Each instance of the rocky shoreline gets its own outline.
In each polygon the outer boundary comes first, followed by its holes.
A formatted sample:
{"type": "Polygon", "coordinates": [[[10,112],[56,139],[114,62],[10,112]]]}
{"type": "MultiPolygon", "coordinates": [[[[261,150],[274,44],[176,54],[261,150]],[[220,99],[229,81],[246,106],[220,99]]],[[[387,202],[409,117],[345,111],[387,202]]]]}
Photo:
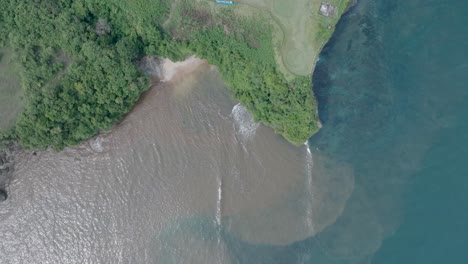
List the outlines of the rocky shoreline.
{"type": "Polygon", "coordinates": [[[15,144],[11,144],[6,147],[1,149],[0,150],[0,202],[5,201],[8,197],[7,188],[13,176],[14,164],[15,157],[14,153],[20,148],[15,144]]]}

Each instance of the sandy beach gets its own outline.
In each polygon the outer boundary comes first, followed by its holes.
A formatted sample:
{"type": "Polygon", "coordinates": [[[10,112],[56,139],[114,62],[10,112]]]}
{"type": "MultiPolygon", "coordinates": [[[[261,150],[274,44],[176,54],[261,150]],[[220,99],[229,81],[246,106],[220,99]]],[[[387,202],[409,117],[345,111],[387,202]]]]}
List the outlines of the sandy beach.
{"type": "Polygon", "coordinates": [[[177,76],[182,76],[193,72],[201,65],[206,63],[206,61],[198,58],[194,56],[189,56],[186,60],[182,61],[174,62],[168,59],[163,59],[161,65],[162,69],[161,80],[163,82],[167,82],[173,80],[177,76]]]}
{"type": "Polygon", "coordinates": [[[168,82],[175,79],[176,77],[179,78],[184,76],[189,75],[195,71],[199,66],[203,65],[207,65],[207,62],[192,55],[185,60],[181,61],[174,62],[169,59],[152,56],[148,56],[143,58],[140,63],[139,68],[144,72],[153,78],[153,84],[156,84],[160,82],[168,82]]]}

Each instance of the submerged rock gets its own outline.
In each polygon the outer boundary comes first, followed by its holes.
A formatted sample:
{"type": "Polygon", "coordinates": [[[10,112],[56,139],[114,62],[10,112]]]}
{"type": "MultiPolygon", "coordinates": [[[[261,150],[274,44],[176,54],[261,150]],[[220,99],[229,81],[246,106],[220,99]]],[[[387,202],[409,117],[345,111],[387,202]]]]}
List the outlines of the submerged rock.
{"type": "Polygon", "coordinates": [[[2,202],[6,200],[8,196],[6,190],[2,189],[0,189],[0,202],[2,202]]]}

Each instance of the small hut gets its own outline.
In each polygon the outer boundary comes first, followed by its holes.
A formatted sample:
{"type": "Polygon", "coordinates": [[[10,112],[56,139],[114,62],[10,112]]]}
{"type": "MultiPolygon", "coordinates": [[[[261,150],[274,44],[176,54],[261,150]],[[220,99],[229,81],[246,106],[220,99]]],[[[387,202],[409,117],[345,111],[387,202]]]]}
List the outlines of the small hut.
{"type": "Polygon", "coordinates": [[[233,1],[216,0],[216,4],[227,5],[234,5],[233,1]]]}
{"type": "Polygon", "coordinates": [[[337,7],[330,4],[331,3],[326,2],[322,2],[321,4],[320,11],[321,14],[327,17],[332,17],[336,15],[337,11],[337,7]]]}

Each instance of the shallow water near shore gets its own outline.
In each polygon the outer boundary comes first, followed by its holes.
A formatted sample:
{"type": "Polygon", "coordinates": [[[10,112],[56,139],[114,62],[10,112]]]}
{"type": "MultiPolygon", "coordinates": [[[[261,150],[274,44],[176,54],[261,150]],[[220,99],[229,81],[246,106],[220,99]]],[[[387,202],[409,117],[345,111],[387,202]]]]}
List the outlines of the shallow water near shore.
{"type": "Polygon", "coordinates": [[[78,147],[66,149],[59,153],[48,151],[19,153],[16,158],[14,180],[9,187],[9,199],[0,206],[0,232],[6,237],[0,241],[2,247],[1,262],[54,263],[75,263],[83,258],[88,263],[236,263],[239,258],[233,252],[231,241],[240,241],[253,244],[286,245],[312,236],[335,221],[341,213],[353,187],[353,177],[348,167],[337,164],[335,170],[325,173],[314,173],[321,168],[316,166],[307,146],[294,147],[268,128],[256,123],[246,109],[231,98],[216,69],[205,64],[196,63],[148,91],[128,116],[110,132],[102,134],[78,147]]]}
{"type": "Polygon", "coordinates": [[[276,264],[323,263],[466,263],[467,255],[464,249],[467,233],[468,212],[465,208],[468,190],[466,156],[468,140],[466,72],[468,41],[462,14],[468,7],[463,1],[380,1],[362,0],[340,23],[334,36],[322,54],[314,75],[314,90],[318,97],[323,127],[304,147],[293,147],[267,128],[255,123],[243,107],[231,99],[215,69],[205,65],[150,90],[132,112],[115,129],[75,148],[57,152],[20,153],[16,160],[15,179],[9,187],[9,199],[0,205],[0,263],[214,263],[276,264]]]}

